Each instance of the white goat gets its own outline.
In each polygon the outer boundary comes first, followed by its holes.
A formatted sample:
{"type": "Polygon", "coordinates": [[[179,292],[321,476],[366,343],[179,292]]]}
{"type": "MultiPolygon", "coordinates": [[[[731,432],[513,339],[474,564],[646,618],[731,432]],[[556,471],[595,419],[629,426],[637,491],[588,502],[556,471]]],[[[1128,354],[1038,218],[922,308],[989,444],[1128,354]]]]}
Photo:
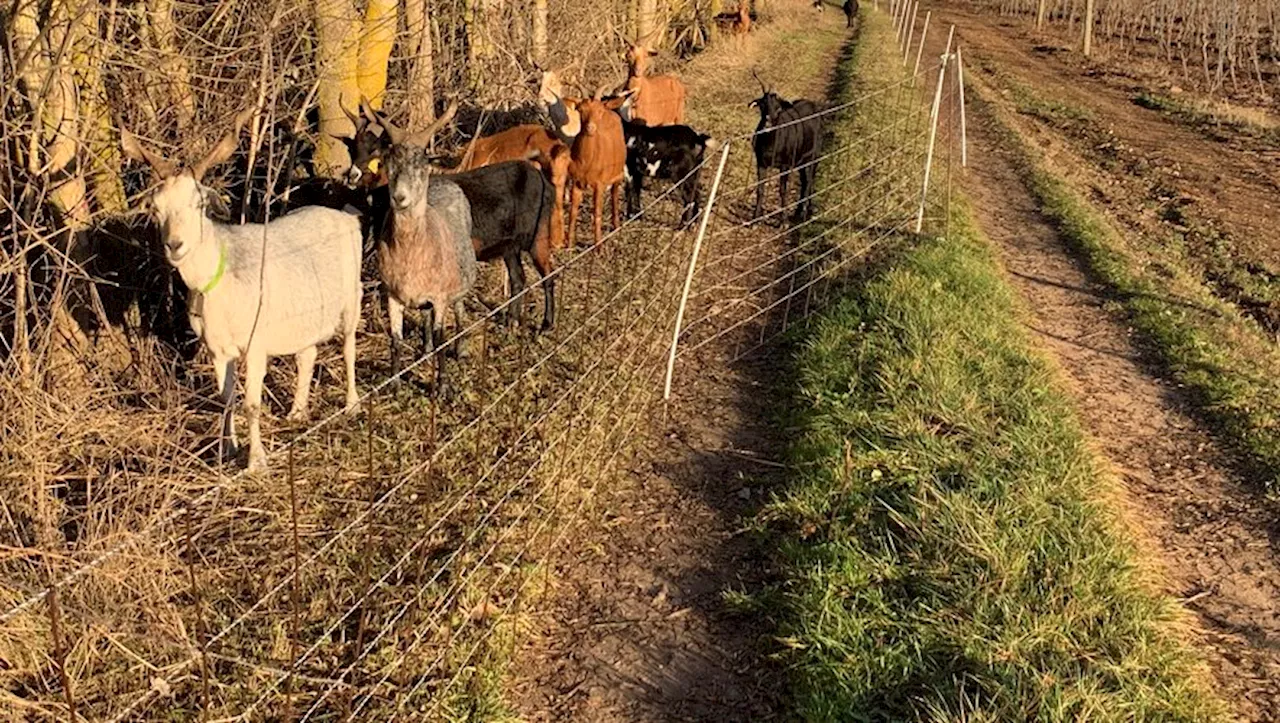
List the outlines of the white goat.
{"type": "Polygon", "coordinates": [[[218,197],[200,182],[209,168],[230,158],[248,113],[238,116],[235,127],[204,159],[182,172],[170,161],[142,147],[128,131],[122,130],[122,147],[127,157],[147,162],[163,180],[151,200],[151,211],[160,229],[168,261],[176,268],[190,291],[188,309],[191,325],[211,354],[224,409],[222,434],[232,452],[237,446],[231,409],[237,359],[246,359],[245,410],[250,432],[249,470],[264,469],[267,460],[260,433],[260,411],[263,382],[270,356],[295,355],[297,366],[297,383],[289,419],[305,420],[318,343],[343,334],[348,410],[359,401],[355,384],[355,333],[360,312],[362,235],[358,216],[322,207],[303,207],[268,224],[229,225],[209,218],[207,211],[218,197]]]}

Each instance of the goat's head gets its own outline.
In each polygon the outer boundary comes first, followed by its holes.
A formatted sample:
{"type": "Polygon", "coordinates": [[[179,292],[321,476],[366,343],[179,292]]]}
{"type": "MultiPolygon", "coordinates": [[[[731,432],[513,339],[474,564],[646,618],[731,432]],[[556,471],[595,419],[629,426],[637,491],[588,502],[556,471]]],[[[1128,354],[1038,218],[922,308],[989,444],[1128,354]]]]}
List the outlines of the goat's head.
{"type": "Polygon", "coordinates": [[[784,109],[785,105],[783,99],[768,88],[753,69],[752,73],[761,88],[762,95],[749,103],[747,107],[757,107],[760,111],[762,123],[771,123],[780,111],[784,109]]]}
{"type": "Polygon", "coordinates": [[[629,95],[616,96],[608,100],[604,99],[605,86],[601,86],[590,99],[564,99],[565,103],[580,115],[581,131],[583,135],[591,136],[596,134],[604,124],[612,125],[616,123],[620,126],[621,121],[616,112],[621,109],[628,99],[629,95]]]}
{"type": "Polygon", "coordinates": [[[625,54],[624,57],[629,66],[631,76],[644,76],[648,66],[649,59],[657,55],[657,51],[643,44],[631,44],[625,54]]]}
{"type": "Polygon", "coordinates": [[[353,189],[362,187],[369,188],[376,186],[380,177],[378,171],[388,142],[383,127],[349,111],[340,99],[339,104],[354,126],[354,136],[350,138],[343,136],[337,137],[347,148],[350,164],[343,177],[348,187],[353,189]]]}
{"type": "Polygon", "coordinates": [[[239,134],[254,109],[248,108],[235,118],[233,130],[226,135],[199,161],[184,169],[172,161],[147,148],[127,129],[121,128],[121,147],[125,157],[147,163],[161,180],[159,187],[151,196],[149,206],[152,216],[160,228],[167,259],[173,264],[178,264],[203,237],[201,230],[205,216],[224,217],[229,215],[227,208],[215,191],[203,185],[202,181],[209,169],[228,160],[236,149],[239,134]]]}
{"type": "Polygon", "coordinates": [[[376,123],[384,128],[390,147],[385,153],[387,176],[392,207],[398,213],[415,213],[426,204],[430,178],[433,168],[424,149],[438,131],[450,122],[458,110],[458,103],[454,99],[443,114],[425,130],[410,133],[401,129],[362,99],[362,109],[368,117],[370,123],[376,123]]]}
{"type": "Polygon", "coordinates": [[[542,82],[539,94],[540,99],[545,105],[555,133],[564,143],[572,143],[574,138],[582,131],[582,119],[578,107],[580,99],[563,97],[561,83],[555,72],[543,72],[542,82]]]}

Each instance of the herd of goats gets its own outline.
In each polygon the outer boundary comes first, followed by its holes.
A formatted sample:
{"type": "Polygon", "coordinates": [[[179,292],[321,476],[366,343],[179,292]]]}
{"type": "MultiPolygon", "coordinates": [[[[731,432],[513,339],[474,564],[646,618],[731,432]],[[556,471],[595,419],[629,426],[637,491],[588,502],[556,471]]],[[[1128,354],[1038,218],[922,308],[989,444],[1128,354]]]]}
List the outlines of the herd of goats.
{"type": "MultiPolygon", "coordinates": [[[[218,220],[219,195],[201,183],[207,170],[231,158],[250,111],[239,114],[232,129],[202,160],[183,169],[121,130],[124,155],[148,164],[160,180],[150,199],[150,212],[160,232],[166,257],[188,287],[190,324],[211,355],[223,407],[222,439],[229,453],[237,451],[232,410],[237,360],[245,361],[245,413],[249,427],[249,470],[266,466],[259,421],[264,378],[269,357],[294,355],[297,378],[289,420],[305,420],[318,344],[342,335],[348,410],[359,403],[355,382],[356,331],[360,313],[365,238],[372,240],[389,313],[393,377],[398,375],[405,309],[425,309],[422,338],[428,353],[442,339],[446,310],[452,306],[459,329],[464,328],[463,302],[475,283],[478,263],[503,260],[509,297],[520,295],[525,285],[522,254],[529,255],[542,278],[545,304],[542,329],[551,329],[556,321],[552,251],[573,246],[578,208],[585,190],[593,191],[594,244],[601,244],[604,193],[612,191],[612,227],[620,227],[619,194],[625,182],[629,217],[638,214],[644,177],[681,182],[684,226],[699,215],[698,171],[713,140],[684,124],[686,90],[677,77],[646,74],[653,50],[636,44],[628,50],[629,78],[616,94],[566,97],[555,73],[544,73],[540,99],[551,125],[520,125],[470,142],[458,167],[447,170],[434,166],[425,146],[456,114],[456,100],[430,127],[411,133],[362,100],[353,138],[344,138],[353,164],[323,202],[298,207],[266,224],[232,224],[218,220]],[[570,193],[567,232],[562,214],[566,187],[570,193]]],[[[822,139],[821,105],[807,100],[785,101],[758,80],[762,95],[750,103],[761,114],[753,139],[758,178],[754,218],[761,218],[765,174],[773,168],[778,174],[782,207],[786,208],[788,175],[799,173],[798,218],[813,214],[811,196],[822,139]]],[[[444,360],[438,357],[435,394],[445,389],[444,360]]],[[[521,318],[522,302],[505,312],[521,318]]],[[[856,13],[856,2],[848,1],[845,15],[856,13]]]]}

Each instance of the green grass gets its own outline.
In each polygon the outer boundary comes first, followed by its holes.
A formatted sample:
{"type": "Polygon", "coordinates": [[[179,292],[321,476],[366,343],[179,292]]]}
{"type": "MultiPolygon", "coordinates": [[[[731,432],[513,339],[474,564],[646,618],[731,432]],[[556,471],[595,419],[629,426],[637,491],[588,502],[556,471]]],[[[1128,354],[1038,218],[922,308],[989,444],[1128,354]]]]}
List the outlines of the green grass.
{"type": "MultiPolygon", "coordinates": [[[[783,583],[753,599],[727,599],[739,611],[772,611],[792,674],[795,715],[810,721],[1214,720],[1223,718],[1223,706],[1204,690],[1196,660],[1180,639],[1179,608],[1155,593],[1115,512],[1117,496],[1086,443],[1053,370],[1034,350],[1021,324],[1024,315],[987,243],[972,225],[966,208],[952,208],[949,238],[899,239],[796,338],[786,417],[793,480],[761,516],[763,531],[781,561],[783,583]]],[[[838,75],[863,88],[897,79],[898,64],[885,61],[892,31],[881,13],[867,12],[859,44],[838,75]]],[[[901,108],[864,107],[835,132],[865,132],[901,108]]],[[[1043,108],[1044,113],[1075,118],[1061,108],[1043,108]]]]}
{"type": "Polygon", "coordinates": [[[1280,349],[1253,321],[1245,317],[1238,308],[1220,299],[1188,268],[1176,248],[1135,250],[1079,192],[1047,166],[1041,152],[1025,142],[995,107],[985,104],[1005,147],[1012,149],[1017,165],[1047,217],[1084,258],[1093,274],[1111,288],[1134,324],[1176,380],[1186,387],[1204,416],[1218,429],[1220,438],[1243,458],[1262,490],[1274,494],[1280,474],[1280,349]]]}
{"type": "Polygon", "coordinates": [[[1018,322],[1023,315],[988,248],[961,211],[953,215],[951,239],[923,241],[821,316],[797,351],[794,374],[799,386],[790,463],[802,473],[766,515],[785,539],[781,552],[786,568],[784,641],[791,647],[798,711],[805,720],[1069,721],[1084,720],[1209,720],[1221,716],[1218,704],[1198,685],[1192,658],[1177,638],[1177,609],[1152,593],[1134,563],[1135,553],[1117,526],[1109,491],[1050,368],[1032,349],[1018,322]]]}

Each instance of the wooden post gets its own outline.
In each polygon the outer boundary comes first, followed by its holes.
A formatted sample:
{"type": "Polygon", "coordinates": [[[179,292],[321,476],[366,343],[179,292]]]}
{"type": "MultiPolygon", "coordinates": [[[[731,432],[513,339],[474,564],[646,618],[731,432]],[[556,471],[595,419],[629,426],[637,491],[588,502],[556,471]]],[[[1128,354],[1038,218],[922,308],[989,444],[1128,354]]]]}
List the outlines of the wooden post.
{"type": "Polygon", "coordinates": [[[1038,31],[1042,30],[1044,22],[1046,10],[1047,0],[1038,0],[1036,23],[1036,30],[1038,31]]]}
{"type": "Polygon", "coordinates": [[[715,202],[731,144],[725,141],[714,180],[702,217],[694,244],[675,322],[667,366],[663,397],[664,401],[670,399],[677,347],[687,303],[696,269],[701,247],[715,202]]]}
{"type": "Polygon", "coordinates": [[[1086,57],[1090,57],[1092,52],[1092,41],[1093,29],[1095,18],[1095,0],[1086,0],[1086,6],[1083,33],[1083,53],[1086,57]]]}
{"type": "Polygon", "coordinates": [[[930,120],[930,135],[925,160],[925,165],[920,204],[914,231],[918,234],[922,231],[927,195],[932,167],[933,153],[935,147],[943,85],[945,78],[947,63],[951,53],[952,42],[954,37],[954,24],[950,29],[945,51],[942,57],[937,84],[935,91],[930,120]]]}
{"type": "Polygon", "coordinates": [[[914,87],[918,75],[920,71],[920,65],[929,27],[931,16],[931,11],[927,11],[917,53],[911,81],[911,87],[914,87]]]}

